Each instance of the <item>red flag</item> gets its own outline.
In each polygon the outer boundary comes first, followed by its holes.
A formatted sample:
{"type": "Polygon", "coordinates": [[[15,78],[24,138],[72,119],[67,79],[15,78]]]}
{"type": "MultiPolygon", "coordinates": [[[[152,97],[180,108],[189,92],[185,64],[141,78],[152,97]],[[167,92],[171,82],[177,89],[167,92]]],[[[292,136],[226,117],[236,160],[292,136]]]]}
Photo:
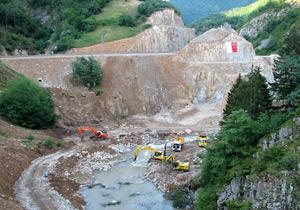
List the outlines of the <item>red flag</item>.
{"type": "Polygon", "coordinates": [[[233,54],[234,53],[236,53],[238,49],[237,48],[237,42],[231,42],[231,46],[233,54]]]}

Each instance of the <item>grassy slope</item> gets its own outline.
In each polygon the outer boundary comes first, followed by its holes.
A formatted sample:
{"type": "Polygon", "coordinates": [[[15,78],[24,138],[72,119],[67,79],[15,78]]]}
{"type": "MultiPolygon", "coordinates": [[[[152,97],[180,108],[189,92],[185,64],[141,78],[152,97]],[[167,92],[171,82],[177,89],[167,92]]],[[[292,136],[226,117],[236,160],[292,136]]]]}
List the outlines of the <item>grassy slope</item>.
{"type": "Polygon", "coordinates": [[[137,14],[137,5],[140,3],[136,0],[130,0],[126,2],[123,0],[112,0],[103,10],[100,14],[96,16],[96,19],[99,24],[95,31],[88,33],[84,34],[81,38],[74,41],[73,46],[76,47],[83,47],[99,43],[101,40],[101,36],[105,35],[104,36],[104,42],[111,41],[121,39],[133,36],[137,34],[142,31],[142,26],[132,27],[127,27],[119,26],[118,23],[119,17],[123,14],[129,14],[133,16],[137,14]]]}

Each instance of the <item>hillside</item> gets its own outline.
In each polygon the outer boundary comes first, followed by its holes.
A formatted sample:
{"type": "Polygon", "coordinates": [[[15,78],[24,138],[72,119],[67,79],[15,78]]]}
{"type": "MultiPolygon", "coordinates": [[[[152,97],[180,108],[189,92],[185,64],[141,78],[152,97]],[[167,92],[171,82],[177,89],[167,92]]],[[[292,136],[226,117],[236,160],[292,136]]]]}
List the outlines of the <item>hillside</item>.
{"type": "Polygon", "coordinates": [[[172,4],[159,0],[149,0],[142,2],[135,0],[99,0],[69,1],[47,1],[28,0],[24,1],[18,0],[10,1],[6,0],[0,2],[0,53],[4,55],[8,54],[21,55],[45,53],[49,54],[63,52],[73,47],[79,47],[88,46],[102,42],[117,40],[135,35],[147,28],[152,26],[144,24],[147,17],[156,11],[165,8],[173,8],[172,4]]]}
{"type": "Polygon", "coordinates": [[[224,1],[214,0],[170,0],[170,2],[178,8],[182,13],[183,19],[186,24],[190,24],[195,21],[207,16],[213,13],[215,13],[228,10],[233,8],[245,6],[255,1],[253,0],[228,0],[224,1]]]}
{"type": "Polygon", "coordinates": [[[273,53],[277,53],[282,46],[282,39],[284,34],[288,34],[293,27],[299,27],[300,14],[299,1],[269,0],[259,0],[248,6],[231,10],[222,13],[218,13],[199,20],[191,26],[196,28],[198,34],[206,31],[211,28],[218,27],[226,23],[230,24],[232,28],[238,31],[246,38],[253,43],[257,54],[265,55],[273,53]]]}

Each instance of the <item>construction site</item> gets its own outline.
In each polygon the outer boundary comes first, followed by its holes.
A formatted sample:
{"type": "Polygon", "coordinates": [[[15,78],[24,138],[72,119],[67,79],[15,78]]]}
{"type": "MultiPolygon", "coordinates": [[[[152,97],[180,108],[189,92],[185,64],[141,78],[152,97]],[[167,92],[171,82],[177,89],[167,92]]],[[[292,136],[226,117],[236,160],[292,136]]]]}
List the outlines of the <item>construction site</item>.
{"type": "Polygon", "coordinates": [[[122,210],[145,209],[174,209],[171,201],[164,195],[182,186],[189,187],[191,180],[197,177],[201,169],[202,157],[218,130],[228,92],[239,74],[245,75],[251,71],[252,66],[261,66],[262,73],[269,82],[273,81],[272,69],[275,56],[256,56],[252,44],[232,29],[224,27],[210,30],[196,37],[194,29],[185,27],[180,17],[175,14],[173,10],[167,9],[153,14],[148,20],[152,27],[133,37],[83,48],[70,49],[66,54],[11,57],[0,57],[3,63],[48,89],[54,101],[56,113],[61,117],[53,130],[39,131],[32,131],[15,126],[0,119],[1,132],[10,132],[14,140],[1,149],[0,178],[0,199],[1,209],[85,209],[89,210],[104,209],[122,210]],[[96,96],[94,92],[71,83],[72,63],[75,58],[92,56],[102,65],[104,76],[101,96],[96,96]],[[30,134],[39,139],[49,136],[65,140],[64,148],[38,152],[25,149],[19,139],[30,134]],[[13,159],[15,153],[23,154],[13,159]]]}

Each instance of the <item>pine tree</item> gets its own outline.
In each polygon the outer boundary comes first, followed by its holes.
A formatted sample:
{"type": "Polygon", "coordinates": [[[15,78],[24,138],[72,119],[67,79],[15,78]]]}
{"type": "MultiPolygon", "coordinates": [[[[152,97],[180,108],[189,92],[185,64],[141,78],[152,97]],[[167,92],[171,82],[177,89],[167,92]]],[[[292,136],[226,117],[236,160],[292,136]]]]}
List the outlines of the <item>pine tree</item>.
{"type": "Polygon", "coordinates": [[[275,82],[270,84],[271,85],[271,89],[275,94],[275,98],[278,100],[283,102],[283,106],[287,109],[293,107],[299,106],[300,104],[300,56],[295,55],[297,56],[285,56],[281,59],[277,60],[275,64],[274,74],[274,78],[275,82]]]}
{"type": "Polygon", "coordinates": [[[259,67],[255,67],[248,76],[248,83],[250,90],[249,106],[248,111],[251,115],[253,119],[254,118],[258,117],[260,113],[264,112],[271,108],[272,102],[266,79],[261,74],[260,68],[259,67]]]}
{"type": "Polygon", "coordinates": [[[223,111],[223,116],[224,120],[234,109],[235,111],[235,107],[237,104],[236,98],[238,93],[238,89],[240,85],[242,82],[242,78],[240,74],[239,75],[235,83],[232,87],[228,94],[227,98],[227,102],[224,110],[223,111]]]}
{"type": "Polygon", "coordinates": [[[233,86],[228,95],[227,103],[223,112],[223,118],[225,119],[234,111],[241,109],[246,110],[250,114],[252,118],[258,118],[259,114],[268,110],[271,106],[271,98],[268,87],[266,79],[262,76],[260,72],[260,68],[255,67],[250,73],[244,80],[239,76],[236,82],[233,86]]]}

